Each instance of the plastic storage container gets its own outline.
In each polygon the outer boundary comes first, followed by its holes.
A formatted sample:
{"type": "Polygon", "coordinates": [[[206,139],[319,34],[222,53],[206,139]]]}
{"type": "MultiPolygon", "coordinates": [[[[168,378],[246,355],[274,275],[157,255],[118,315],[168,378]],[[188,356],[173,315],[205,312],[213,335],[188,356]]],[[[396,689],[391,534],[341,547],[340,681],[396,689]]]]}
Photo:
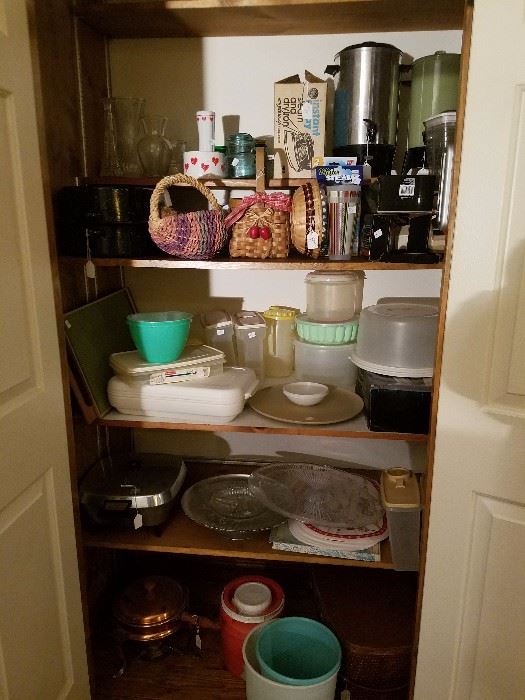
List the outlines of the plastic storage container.
{"type": "Polygon", "coordinates": [[[200,318],[204,331],[207,344],[222,351],[225,356],[225,364],[235,366],[237,363],[234,342],[234,333],[233,322],[231,316],[227,311],[219,310],[212,310],[202,314],[200,318]]]}
{"type": "Polygon", "coordinates": [[[280,585],[272,579],[261,576],[243,576],[230,581],[225,587],[221,596],[220,622],[221,628],[221,638],[224,664],[231,673],[237,676],[241,676],[244,666],[242,650],[244,641],[248,634],[256,627],[275,618],[280,616],[283,610],[285,599],[284,592],[280,585]],[[239,610],[236,604],[236,592],[243,587],[252,584],[263,586],[270,592],[270,602],[264,611],[257,615],[249,615],[239,610]]]}
{"type": "Polygon", "coordinates": [[[324,323],[329,323],[349,320],[361,310],[364,280],[364,273],[360,271],[338,271],[326,273],[321,271],[316,271],[307,274],[305,281],[307,302],[306,307],[306,315],[309,320],[324,323]]]}
{"type": "Polygon", "coordinates": [[[330,323],[322,323],[309,320],[305,314],[300,314],[296,319],[296,331],[299,338],[310,343],[330,345],[347,344],[356,340],[357,336],[359,321],[358,315],[353,320],[330,323]]]}
{"type": "Polygon", "coordinates": [[[377,374],[405,377],[429,377],[433,375],[433,368],[439,311],[435,306],[409,303],[383,303],[365,308],[360,314],[359,329],[356,343],[350,349],[351,358],[358,367],[377,374]]]}
{"type": "Polygon", "coordinates": [[[330,629],[316,620],[304,617],[284,617],[267,624],[261,631],[256,643],[256,657],[263,675],[271,680],[303,687],[323,682],[337,675],[341,664],[342,652],[338,639],[330,629]]]}
{"type": "Polygon", "coordinates": [[[351,345],[329,345],[315,344],[295,339],[294,343],[295,353],[295,376],[297,380],[325,383],[353,390],[356,379],[357,369],[349,358],[351,345]]]}
{"type": "Polygon", "coordinates": [[[294,367],[294,357],[293,342],[296,316],[299,310],[293,308],[281,306],[273,306],[263,313],[266,324],[266,333],[264,345],[264,363],[265,375],[269,377],[287,377],[292,374],[294,367]]]}
{"type": "Polygon", "coordinates": [[[183,383],[151,385],[147,382],[129,382],[118,376],[112,377],[108,384],[108,396],[110,404],[120,412],[126,414],[164,418],[173,422],[183,422],[224,424],[232,420],[243,410],[245,400],[253,394],[258,384],[255,374],[250,368],[227,368],[220,375],[183,383]]]}
{"type": "Polygon", "coordinates": [[[246,700],[334,700],[335,696],[337,680],[337,674],[319,683],[306,686],[295,686],[275,681],[265,677],[262,673],[256,655],[256,646],[258,638],[268,622],[257,626],[251,630],[244,641],[242,652],[244,663],[244,673],[246,684],[246,700]]]}
{"type": "Polygon", "coordinates": [[[381,497],[387,516],[392,557],[394,568],[401,571],[413,571],[418,569],[419,563],[420,531],[420,518],[421,506],[418,479],[414,473],[405,468],[394,468],[383,471],[381,475],[381,497]]]}
{"type": "Polygon", "coordinates": [[[241,311],[233,314],[234,330],[238,364],[242,367],[247,367],[253,369],[261,381],[264,377],[264,344],[266,333],[266,324],[263,315],[255,311],[241,311]]]}
{"type": "Polygon", "coordinates": [[[222,374],[225,357],[224,353],[211,347],[201,345],[194,347],[187,347],[179,359],[172,363],[158,364],[144,362],[137,351],[114,353],[110,355],[110,365],[116,374],[120,375],[128,381],[147,382],[151,384],[163,384],[194,380],[222,374]]]}

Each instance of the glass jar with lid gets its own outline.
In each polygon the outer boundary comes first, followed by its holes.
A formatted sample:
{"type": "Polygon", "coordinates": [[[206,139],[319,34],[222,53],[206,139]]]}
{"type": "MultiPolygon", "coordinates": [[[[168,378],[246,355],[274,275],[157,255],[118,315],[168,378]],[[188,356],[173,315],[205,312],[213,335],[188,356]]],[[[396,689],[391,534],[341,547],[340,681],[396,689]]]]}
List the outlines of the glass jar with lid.
{"type": "Polygon", "coordinates": [[[255,177],[255,140],[249,133],[237,133],[229,136],[226,140],[226,153],[228,165],[228,173],[231,178],[251,178],[255,177]]]}

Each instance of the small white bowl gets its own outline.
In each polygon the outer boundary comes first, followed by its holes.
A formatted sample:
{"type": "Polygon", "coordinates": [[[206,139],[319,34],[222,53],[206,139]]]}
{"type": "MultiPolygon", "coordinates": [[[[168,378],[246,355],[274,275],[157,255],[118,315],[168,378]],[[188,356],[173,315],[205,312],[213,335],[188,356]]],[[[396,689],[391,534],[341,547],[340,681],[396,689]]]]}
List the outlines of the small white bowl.
{"type": "Polygon", "coordinates": [[[272,594],[270,588],[262,583],[253,581],[242,584],[235,590],[232,600],[239,613],[248,616],[258,616],[268,609],[272,601],[272,594]]]}
{"type": "Polygon", "coordinates": [[[292,402],[298,405],[307,406],[315,405],[322,401],[328,393],[328,386],[320,383],[303,381],[305,382],[296,382],[285,384],[282,389],[285,396],[292,402]]]}

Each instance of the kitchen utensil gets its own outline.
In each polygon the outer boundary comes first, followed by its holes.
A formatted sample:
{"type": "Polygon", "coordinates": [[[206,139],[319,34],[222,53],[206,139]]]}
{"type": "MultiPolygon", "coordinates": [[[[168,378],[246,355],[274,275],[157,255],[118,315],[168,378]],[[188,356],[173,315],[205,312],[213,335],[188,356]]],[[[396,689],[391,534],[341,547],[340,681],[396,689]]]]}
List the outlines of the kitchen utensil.
{"type": "Polygon", "coordinates": [[[139,353],[146,362],[159,364],[172,362],[177,360],[183,352],[189,333],[192,318],[192,314],[181,311],[164,311],[160,312],[139,313],[132,314],[127,317],[127,322],[131,335],[139,353]]]}
{"type": "Polygon", "coordinates": [[[347,344],[356,340],[358,331],[359,321],[358,316],[348,321],[344,321],[328,323],[324,323],[310,320],[306,314],[299,314],[296,318],[296,331],[297,335],[300,339],[309,343],[324,345],[336,345],[347,344]]]}
{"type": "Polygon", "coordinates": [[[263,466],[253,471],[249,479],[250,490],[260,501],[273,510],[289,518],[331,528],[338,527],[351,528],[377,526],[382,522],[384,512],[380,502],[377,486],[368,479],[352,472],[327,466],[304,463],[276,463],[263,466]]]}
{"type": "Polygon", "coordinates": [[[334,112],[334,155],[349,156],[353,155],[357,156],[359,164],[370,163],[373,176],[390,172],[396,143],[399,82],[399,68],[402,52],[394,46],[385,43],[366,42],[347,47],[336,54],[340,65],[327,66],[326,72],[338,76],[335,93],[334,112]]]}
{"type": "Polygon", "coordinates": [[[285,398],[281,386],[271,386],[261,390],[248,400],[249,406],[256,412],[268,418],[278,421],[288,423],[318,425],[327,425],[350,420],[360,413],[363,407],[363,402],[361,398],[351,391],[338,387],[331,387],[326,397],[319,404],[311,406],[300,406],[292,403],[285,398]]]}
{"type": "Polygon", "coordinates": [[[307,274],[305,279],[306,289],[306,317],[311,321],[326,323],[338,322],[351,320],[361,309],[364,281],[365,277],[363,271],[337,271],[331,272],[315,271],[307,274]]]}
{"type": "Polygon", "coordinates": [[[329,387],[323,384],[311,382],[293,382],[284,385],[282,388],[283,394],[293,403],[300,406],[312,406],[318,404],[325,398],[329,391],[329,387]]]}
{"type": "Polygon", "coordinates": [[[420,304],[393,303],[370,306],[361,311],[357,342],[350,346],[350,356],[355,365],[368,371],[389,376],[410,377],[429,377],[433,375],[433,370],[437,325],[439,313],[436,307],[420,304]]]}
{"type": "Polygon", "coordinates": [[[119,376],[113,376],[107,385],[107,395],[112,406],[122,414],[147,416],[164,419],[168,422],[189,422],[197,424],[224,424],[230,422],[243,410],[245,401],[252,395],[258,384],[255,373],[250,368],[227,368],[218,375],[186,382],[152,385],[148,381],[140,382],[130,382],[119,376]]]}
{"type": "Polygon", "coordinates": [[[251,493],[248,484],[249,474],[226,474],[202,480],[187,489],[183,494],[181,504],[186,516],[201,525],[215,531],[231,540],[247,539],[255,536],[258,532],[271,529],[275,525],[283,521],[282,515],[270,510],[251,493]]]}
{"type": "Polygon", "coordinates": [[[186,466],[181,457],[168,454],[146,453],[133,453],[103,458],[97,461],[82,480],[80,484],[80,503],[91,520],[97,524],[121,525],[130,528],[134,525],[136,516],[140,516],[141,526],[156,526],[162,524],[167,520],[186,475],[186,466]]]}
{"type": "Polygon", "coordinates": [[[113,608],[113,616],[119,630],[123,632],[127,638],[135,641],[146,642],[162,639],[172,634],[178,630],[182,623],[181,617],[187,606],[188,598],[187,589],[176,580],[170,577],[150,575],[131,582],[116,599],[113,608]]]}

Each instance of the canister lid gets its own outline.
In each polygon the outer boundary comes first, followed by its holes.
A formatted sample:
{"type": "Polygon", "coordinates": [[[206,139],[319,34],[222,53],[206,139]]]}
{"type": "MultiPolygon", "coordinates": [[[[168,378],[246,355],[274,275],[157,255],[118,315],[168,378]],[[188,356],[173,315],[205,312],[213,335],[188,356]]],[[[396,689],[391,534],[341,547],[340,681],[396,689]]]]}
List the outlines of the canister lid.
{"type": "Polygon", "coordinates": [[[347,284],[352,281],[359,281],[364,280],[365,276],[363,271],[337,271],[329,272],[315,271],[307,274],[305,280],[306,283],[320,284],[347,284]]]}
{"type": "Polygon", "coordinates": [[[232,325],[232,321],[231,316],[227,311],[221,310],[211,310],[201,314],[201,322],[204,328],[217,327],[224,327],[232,325]]]}
{"type": "Polygon", "coordinates": [[[362,43],[348,46],[336,54],[336,56],[348,51],[363,49],[388,49],[397,52],[401,55],[402,51],[396,47],[390,44],[386,43],[380,43],[371,41],[367,41],[362,43]]]}
{"type": "Polygon", "coordinates": [[[272,306],[264,312],[263,315],[266,318],[274,320],[292,320],[296,317],[299,312],[297,308],[282,306],[272,306]]]}
{"type": "Polygon", "coordinates": [[[428,129],[436,126],[448,124],[456,124],[456,111],[449,111],[447,112],[443,112],[436,115],[433,115],[428,118],[424,120],[425,127],[428,129]]]}
{"type": "Polygon", "coordinates": [[[420,508],[420,494],[417,476],[410,470],[403,468],[391,468],[382,472],[380,485],[382,501],[385,508],[403,509],[416,508],[420,508]]]}
{"type": "Polygon", "coordinates": [[[263,315],[255,311],[241,311],[234,314],[233,317],[234,324],[236,328],[253,328],[266,327],[265,321],[263,315]]]}

